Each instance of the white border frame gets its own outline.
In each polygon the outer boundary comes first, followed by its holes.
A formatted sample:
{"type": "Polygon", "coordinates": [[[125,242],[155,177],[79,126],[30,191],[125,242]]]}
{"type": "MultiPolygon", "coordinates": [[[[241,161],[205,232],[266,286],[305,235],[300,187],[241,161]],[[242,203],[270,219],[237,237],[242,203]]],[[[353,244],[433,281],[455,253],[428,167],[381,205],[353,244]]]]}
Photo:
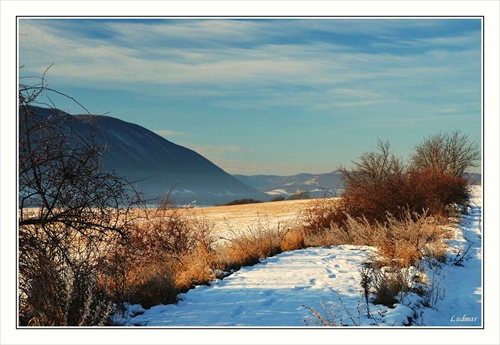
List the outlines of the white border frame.
{"type": "Polygon", "coordinates": [[[499,317],[498,282],[499,262],[499,175],[499,60],[499,26],[500,2],[494,0],[486,1],[240,1],[0,1],[1,26],[0,31],[0,97],[1,163],[0,236],[1,252],[0,281],[0,344],[83,344],[102,343],[111,344],[170,343],[185,344],[189,343],[210,344],[255,344],[259,343],[290,344],[366,343],[375,344],[433,343],[452,344],[500,344],[498,331],[499,317]],[[159,14],[170,16],[328,16],[484,16],[485,43],[484,74],[484,163],[485,198],[483,206],[484,224],[488,240],[484,245],[487,274],[484,289],[486,299],[484,329],[396,329],[392,330],[288,329],[281,330],[257,329],[253,330],[245,329],[121,329],[17,329],[15,292],[16,221],[15,217],[17,192],[16,183],[16,129],[15,104],[17,83],[16,56],[16,15],[69,16],[154,16],[159,14]]]}

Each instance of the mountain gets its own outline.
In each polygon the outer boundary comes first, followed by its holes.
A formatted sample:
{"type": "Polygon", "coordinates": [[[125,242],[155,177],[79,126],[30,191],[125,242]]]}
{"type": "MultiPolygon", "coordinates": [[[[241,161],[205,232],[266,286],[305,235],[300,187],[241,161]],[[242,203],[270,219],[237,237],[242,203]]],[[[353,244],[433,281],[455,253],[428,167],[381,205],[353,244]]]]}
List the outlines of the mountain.
{"type": "Polygon", "coordinates": [[[270,195],[280,195],[287,196],[299,191],[306,191],[312,197],[316,197],[331,196],[343,188],[342,182],[340,176],[342,175],[337,171],[321,174],[310,174],[304,173],[291,176],[261,175],[233,175],[238,179],[248,185],[260,191],[270,195]]]}
{"type": "MultiPolygon", "coordinates": [[[[265,201],[269,200],[269,196],[243,183],[194,151],[169,141],[149,130],[138,125],[107,116],[95,115],[74,115],[64,114],[75,131],[83,137],[87,136],[92,126],[97,132],[94,139],[99,145],[105,146],[102,157],[102,161],[105,168],[114,169],[117,174],[124,177],[133,184],[135,188],[143,193],[146,200],[153,202],[155,198],[169,192],[173,201],[179,204],[188,204],[194,202],[198,205],[207,205],[222,204],[237,199],[249,198],[265,201]]],[[[34,107],[39,114],[48,115],[61,112],[56,110],[34,107]]]]}

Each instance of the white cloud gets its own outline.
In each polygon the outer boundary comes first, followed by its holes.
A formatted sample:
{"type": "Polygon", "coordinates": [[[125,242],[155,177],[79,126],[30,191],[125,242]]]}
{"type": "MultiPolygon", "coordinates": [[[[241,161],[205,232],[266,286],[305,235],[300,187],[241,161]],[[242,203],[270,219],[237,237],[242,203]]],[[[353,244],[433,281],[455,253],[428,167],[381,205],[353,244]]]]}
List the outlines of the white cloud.
{"type": "MultiPolygon", "coordinates": [[[[60,76],[68,75],[80,79],[86,80],[134,82],[173,83],[218,83],[222,81],[229,83],[266,78],[275,82],[324,81],[330,72],[343,68],[366,70],[380,65],[382,57],[387,66],[393,66],[393,62],[403,62],[400,57],[376,54],[359,54],[339,45],[309,42],[305,44],[301,42],[285,44],[277,44],[272,42],[262,42],[258,45],[244,46],[243,41],[255,42],[259,39],[258,32],[270,37],[273,28],[268,22],[198,21],[181,21],[175,25],[136,24],[112,22],[106,25],[113,28],[116,39],[109,41],[103,39],[75,38],[62,31],[58,31],[45,22],[33,21],[21,21],[21,52],[27,52],[20,58],[35,61],[46,60],[42,67],[46,67],[47,63],[55,62],[60,76]],[[168,40],[187,41],[186,46],[169,46],[168,40]],[[210,41],[214,44],[207,47],[198,47],[192,43],[210,41]]],[[[308,27],[318,25],[316,21],[306,21],[292,22],[284,21],[284,26],[293,33],[308,22],[308,27]]],[[[26,62],[28,69],[32,64],[26,62]]],[[[362,26],[365,22],[356,22],[362,26]]]]}
{"type": "Polygon", "coordinates": [[[377,20],[333,20],[284,20],[277,26],[271,21],[183,20],[164,23],[154,21],[150,23],[124,21],[94,22],[95,26],[113,38],[94,38],[65,30],[62,22],[52,26],[50,21],[22,20],[20,27],[20,60],[30,74],[40,74],[54,62],[47,79],[95,88],[113,88],[162,97],[167,93],[169,97],[179,99],[204,98],[210,105],[234,109],[255,109],[274,106],[293,106],[311,110],[361,106],[392,102],[400,98],[433,97],[436,93],[429,87],[451,81],[454,87],[440,89],[442,100],[455,89],[467,90],[480,65],[480,51],[467,48],[477,43],[477,32],[454,37],[440,36],[423,39],[392,39],[392,45],[428,47],[427,51],[400,54],[374,50],[369,52],[326,40],[311,41],[301,35],[312,29],[333,35],[340,33],[376,35],[394,37],[396,28],[423,27],[427,28],[442,25],[438,20],[377,20]],[[451,45],[464,49],[447,51],[443,48],[451,45]]]}

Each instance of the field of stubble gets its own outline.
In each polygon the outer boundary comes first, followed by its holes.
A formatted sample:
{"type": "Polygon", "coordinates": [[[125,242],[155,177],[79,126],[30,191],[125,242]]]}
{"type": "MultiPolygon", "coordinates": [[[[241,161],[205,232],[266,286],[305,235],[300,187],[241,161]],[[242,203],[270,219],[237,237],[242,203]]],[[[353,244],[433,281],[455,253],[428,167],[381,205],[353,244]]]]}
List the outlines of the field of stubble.
{"type": "Polygon", "coordinates": [[[213,225],[215,232],[220,235],[225,235],[242,231],[259,229],[281,229],[285,227],[289,228],[293,227],[299,223],[303,210],[307,208],[310,203],[314,202],[313,198],[306,200],[293,200],[226,206],[218,206],[199,208],[193,208],[185,210],[190,215],[202,219],[208,223],[213,225]]]}

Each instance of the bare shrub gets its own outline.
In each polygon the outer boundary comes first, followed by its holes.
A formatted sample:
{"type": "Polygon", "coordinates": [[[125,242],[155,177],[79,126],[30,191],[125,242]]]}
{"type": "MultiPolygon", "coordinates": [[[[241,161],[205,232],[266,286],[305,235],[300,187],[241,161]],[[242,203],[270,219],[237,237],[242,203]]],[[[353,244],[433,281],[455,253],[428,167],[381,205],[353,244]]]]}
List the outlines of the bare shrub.
{"type": "Polygon", "coordinates": [[[306,235],[313,235],[321,233],[326,229],[329,229],[334,224],[342,224],[347,218],[346,211],[344,208],[345,204],[342,199],[334,198],[321,198],[311,201],[303,210],[300,216],[303,222],[306,235]]]}
{"type": "Polygon", "coordinates": [[[405,193],[407,190],[403,176],[394,176],[383,181],[374,183],[366,182],[362,182],[354,186],[350,185],[346,186],[342,200],[344,207],[346,213],[353,217],[363,217],[372,223],[379,221],[384,221],[385,216],[388,212],[398,217],[404,212],[404,208],[408,205],[408,195],[405,193]]]}
{"type": "Polygon", "coordinates": [[[353,217],[363,217],[371,222],[383,220],[387,211],[397,216],[401,208],[405,206],[407,202],[405,191],[405,168],[402,160],[390,153],[390,143],[378,140],[377,151],[370,151],[361,155],[358,161],[353,162],[355,168],[351,171],[343,167],[339,168],[345,187],[342,197],[343,211],[353,217]]]}
{"type": "Polygon", "coordinates": [[[180,291],[186,291],[196,285],[207,284],[220,276],[215,272],[219,269],[217,249],[216,243],[218,239],[214,235],[214,225],[210,223],[203,217],[189,217],[184,219],[185,222],[189,222],[193,230],[192,234],[195,238],[195,244],[181,259],[174,262],[173,268],[175,279],[176,289],[180,291]]]}
{"type": "Polygon", "coordinates": [[[154,263],[148,262],[141,265],[140,270],[135,271],[135,278],[132,283],[128,292],[130,303],[139,303],[142,307],[147,308],[160,304],[167,304],[176,302],[178,292],[175,287],[174,277],[173,277],[170,269],[168,263],[156,262],[154,263]]]}
{"type": "Polygon", "coordinates": [[[353,162],[355,168],[351,171],[341,167],[340,170],[345,187],[341,200],[338,206],[314,217],[309,223],[320,225],[324,220],[342,223],[347,219],[341,217],[343,212],[353,217],[365,217],[370,223],[383,221],[387,212],[398,218],[404,218],[406,210],[421,214],[425,211],[433,215],[446,215],[449,206],[454,204],[465,205],[469,198],[466,179],[462,176],[465,168],[473,166],[478,154],[474,149],[474,145],[469,143],[467,138],[461,137],[457,132],[451,136],[439,135],[439,140],[435,138],[429,144],[429,139],[415,149],[419,151],[411,157],[412,161],[409,167],[405,166],[401,160],[390,153],[390,146],[388,142],[378,141],[378,151],[373,151],[362,154],[357,161],[353,162]],[[441,158],[434,156],[446,149],[452,152],[443,153],[443,161],[435,161],[441,158]]]}
{"type": "MultiPolygon", "coordinates": [[[[66,283],[56,266],[52,264],[52,254],[39,251],[34,251],[27,253],[30,257],[23,262],[29,261],[31,268],[28,273],[23,277],[19,308],[20,325],[39,326],[53,326],[67,324],[67,317],[66,309],[68,305],[65,300],[69,298],[66,288],[66,283]]],[[[28,272],[28,268],[22,268],[23,271],[28,272]]]]}
{"type": "Polygon", "coordinates": [[[390,151],[390,144],[379,139],[377,142],[378,151],[369,151],[362,154],[359,159],[359,162],[353,162],[355,168],[351,171],[343,167],[339,169],[346,184],[354,186],[367,183],[372,185],[378,183],[383,182],[395,176],[403,174],[404,166],[401,159],[394,156],[390,151]]]}
{"type": "Polygon", "coordinates": [[[380,247],[382,252],[388,257],[393,260],[398,260],[401,266],[415,266],[426,253],[444,245],[443,239],[447,234],[443,227],[432,218],[428,216],[426,211],[422,214],[412,213],[408,211],[402,221],[388,215],[387,235],[380,247]]]}
{"type": "Polygon", "coordinates": [[[410,193],[408,193],[408,203],[415,212],[426,208],[430,214],[438,216],[445,216],[449,215],[448,206],[455,204],[465,206],[470,197],[470,194],[467,187],[467,179],[437,170],[427,169],[419,171],[413,171],[408,175],[407,184],[410,193]]]}
{"type": "Polygon", "coordinates": [[[321,312],[312,307],[308,307],[314,318],[310,317],[303,319],[306,325],[333,327],[342,326],[361,326],[361,297],[358,301],[356,308],[356,316],[354,312],[349,310],[338,293],[337,294],[337,298],[339,303],[335,304],[332,300],[328,302],[328,307],[323,301],[319,301],[323,312],[321,312]]]}
{"type": "Polygon", "coordinates": [[[333,224],[328,232],[330,237],[334,239],[334,244],[345,244],[373,246],[379,249],[379,261],[391,266],[406,267],[417,264],[420,259],[425,253],[434,252],[436,256],[441,255],[445,249],[443,238],[448,236],[448,232],[438,223],[425,212],[422,214],[414,213],[407,210],[401,220],[390,214],[386,214],[384,222],[380,222],[370,223],[365,217],[355,218],[347,215],[347,220],[341,225],[333,224]]]}
{"type": "Polygon", "coordinates": [[[437,303],[445,297],[446,291],[446,286],[444,282],[445,276],[441,274],[444,263],[433,258],[428,257],[421,261],[420,268],[422,275],[422,281],[423,285],[419,285],[421,289],[420,293],[423,298],[421,304],[426,307],[434,309],[437,309],[437,303]]]}
{"type": "Polygon", "coordinates": [[[207,249],[201,246],[183,257],[181,261],[174,262],[172,266],[172,270],[175,277],[175,286],[177,291],[184,292],[198,285],[206,285],[213,281],[219,277],[217,273],[218,263],[216,255],[207,249]]]}
{"type": "Polygon", "coordinates": [[[105,274],[99,262],[112,243],[127,237],[131,207],[137,199],[135,192],[126,180],[107,170],[102,166],[100,158],[104,148],[95,139],[96,131],[90,124],[54,108],[48,109],[34,106],[43,102],[43,96],[52,105],[48,93],[62,94],[47,87],[44,75],[33,85],[19,84],[19,213],[18,217],[19,295],[19,325],[63,326],[103,324],[109,322],[102,306],[110,302],[100,285],[105,274]]]}
{"type": "Polygon", "coordinates": [[[373,269],[371,280],[372,291],[375,297],[373,303],[378,304],[382,304],[389,307],[393,307],[395,303],[401,303],[405,297],[412,289],[412,285],[413,277],[409,274],[409,270],[406,268],[399,268],[383,267],[373,269]]]}
{"type": "Polygon", "coordinates": [[[166,304],[176,302],[178,293],[184,292],[198,284],[205,284],[215,279],[214,269],[217,265],[214,246],[213,225],[200,218],[192,216],[189,208],[178,208],[166,196],[158,201],[158,205],[151,210],[146,208],[137,210],[140,215],[131,228],[129,237],[108,253],[106,266],[113,268],[109,273],[107,284],[108,288],[118,300],[126,301],[132,303],[139,303],[145,307],[161,303],[166,304]]]}
{"type": "Polygon", "coordinates": [[[331,231],[339,243],[337,244],[342,244],[363,245],[376,246],[385,234],[385,229],[378,224],[379,223],[373,224],[369,223],[365,217],[355,218],[349,215],[348,215],[345,222],[340,225],[336,224],[332,225],[331,231]]]}
{"type": "Polygon", "coordinates": [[[471,142],[468,136],[457,130],[450,133],[438,132],[440,133],[425,138],[423,142],[414,147],[414,153],[410,156],[411,164],[410,170],[417,171],[431,170],[455,177],[465,177],[467,170],[474,167],[478,167],[481,157],[481,152],[477,143],[471,142]]]}

